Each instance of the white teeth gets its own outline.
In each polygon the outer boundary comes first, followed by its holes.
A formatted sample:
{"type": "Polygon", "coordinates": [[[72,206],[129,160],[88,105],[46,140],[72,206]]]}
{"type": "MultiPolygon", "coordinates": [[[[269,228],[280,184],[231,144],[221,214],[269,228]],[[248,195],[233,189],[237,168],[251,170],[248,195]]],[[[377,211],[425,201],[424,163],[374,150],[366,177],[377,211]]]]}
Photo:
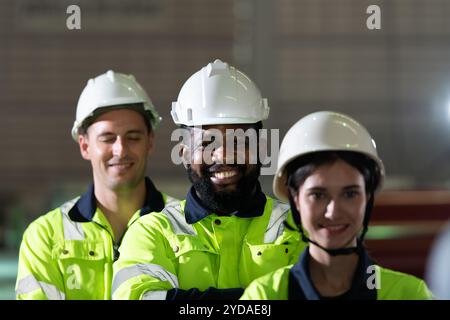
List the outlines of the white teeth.
{"type": "Polygon", "coordinates": [[[223,179],[232,177],[236,175],[238,173],[235,171],[226,171],[222,172],[218,172],[214,173],[214,176],[219,179],[223,179]]]}

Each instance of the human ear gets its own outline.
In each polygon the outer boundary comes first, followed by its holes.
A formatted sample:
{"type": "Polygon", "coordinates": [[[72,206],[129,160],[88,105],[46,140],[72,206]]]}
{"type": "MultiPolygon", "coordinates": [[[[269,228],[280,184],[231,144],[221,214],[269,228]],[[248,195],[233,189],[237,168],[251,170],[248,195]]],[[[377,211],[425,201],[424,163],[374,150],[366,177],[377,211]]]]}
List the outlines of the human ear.
{"type": "Polygon", "coordinates": [[[149,143],[148,148],[148,155],[150,155],[154,152],[155,148],[155,137],[153,131],[150,131],[148,135],[148,140],[149,143]]]}
{"type": "Polygon", "coordinates": [[[179,151],[179,155],[185,168],[187,169],[188,164],[192,163],[191,162],[191,153],[190,148],[186,145],[182,143],[180,143],[179,151]]]}
{"type": "Polygon", "coordinates": [[[82,136],[81,133],[78,137],[78,141],[81,155],[85,160],[90,160],[90,155],[89,150],[90,152],[89,145],[89,140],[87,134],[83,134],[82,136]]]}

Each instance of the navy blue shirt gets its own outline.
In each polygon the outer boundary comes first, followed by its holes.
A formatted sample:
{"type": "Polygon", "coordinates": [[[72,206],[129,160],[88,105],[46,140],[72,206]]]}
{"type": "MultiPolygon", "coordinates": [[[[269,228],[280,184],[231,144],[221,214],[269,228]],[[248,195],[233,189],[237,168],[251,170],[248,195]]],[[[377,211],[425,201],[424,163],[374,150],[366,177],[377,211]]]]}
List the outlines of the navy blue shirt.
{"type": "MultiPolygon", "coordinates": [[[[203,292],[196,288],[193,288],[186,290],[176,288],[174,289],[168,290],[166,300],[238,300],[242,295],[245,289],[241,288],[235,288],[221,289],[210,287],[203,292]]],[[[267,199],[262,191],[259,183],[257,183],[255,194],[249,197],[233,215],[243,218],[249,218],[261,216],[263,215],[267,199]]],[[[184,211],[186,220],[189,224],[195,223],[214,213],[205,206],[197,195],[194,187],[191,187],[187,195],[184,211]]]]}
{"type": "Polygon", "coordinates": [[[359,256],[358,264],[353,278],[351,288],[345,293],[336,297],[322,297],[314,286],[310,275],[309,264],[311,257],[309,253],[309,245],[301,255],[297,263],[290,269],[289,276],[288,299],[291,300],[327,300],[331,299],[366,300],[377,300],[377,291],[375,288],[369,289],[367,284],[370,276],[374,275],[367,272],[368,268],[374,264],[364,248],[359,256]]]}
{"type": "MultiPolygon", "coordinates": [[[[73,207],[69,212],[69,216],[73,221],[78,222],[91,222],[96,211],[97,207],[97,202],[95,196],[94,190],[94,186],[95,185],[91,184],[87,192],[81,196],[73,207]]],[[[152,182],[148,177],[145,177],[146,191],[146,195],[143,207],[140,210],[140,214],[141,216],[151,212],[159,212],[163,210],[165,205],[164,200],[162,193],[158,190],[156,188],[152,182]]]]}
{"type": "MultiPolygon", "coordinates": [[[[240,208],[233,215],[244,218],[249,218],[261,216],[263,215],[267,199],[263,192],[259,183],[257,183],[256,190],[255,194],[242,203],[240,208]]],[[[194,187],[191,187],[187,195],[186,200],[184,211],[186,220],[190,225],[201,220],[211,214],[214,213],[204,205],[201,200],[197,195],[194,187]]]]}

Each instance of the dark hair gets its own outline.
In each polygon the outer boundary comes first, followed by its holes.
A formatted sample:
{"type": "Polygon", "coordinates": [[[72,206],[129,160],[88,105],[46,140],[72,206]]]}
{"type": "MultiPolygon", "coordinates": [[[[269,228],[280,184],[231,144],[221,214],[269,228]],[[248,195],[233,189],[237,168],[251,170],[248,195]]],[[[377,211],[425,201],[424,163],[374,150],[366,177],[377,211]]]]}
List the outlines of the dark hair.
{"type": "MultiPolygon", "coordinates": [[[[263,127],[262,121],[258,121],[258,122],[252,124],[253,128],[256,130],[262,129],[263,127]]],[[[193,126],[189,126],[182,124],[181,123],[180,128],[187,129],[189,129],[190,130],[194,128],[193,126]]]]}
{"type": "Polygon", "coordinates": [[[153,114],[149,111],[145,110],[143,103],[135,103],[133,104],[124,104],[112,106],[97,108],[93,113],[93,115],[85,119],[80,127],[79,126],[78,133],[80,135],[86,135],[89,126],[93,124],[98,117],[103,114],[110,111],[120,109],[127,109],[135,111],[139,113],[143,116],[145,124],[149,133],[152,131],[152,122],[154,118],[153,114]]]}
{"type": "Polygon", "coordinates": [[[286,169],[288,179],[287,184],[290,194],[293,198],[300,187],[312,172],[322,165],[327,164],[331,164],[340,159],[357,169],[364,177],[366,193],[373,194],[375,190],[380,182],[381,175],[378,166],[374,160],[363,154],[350,151],[323,151],[309,154],[300,157],[289,164],[286,169]]]}

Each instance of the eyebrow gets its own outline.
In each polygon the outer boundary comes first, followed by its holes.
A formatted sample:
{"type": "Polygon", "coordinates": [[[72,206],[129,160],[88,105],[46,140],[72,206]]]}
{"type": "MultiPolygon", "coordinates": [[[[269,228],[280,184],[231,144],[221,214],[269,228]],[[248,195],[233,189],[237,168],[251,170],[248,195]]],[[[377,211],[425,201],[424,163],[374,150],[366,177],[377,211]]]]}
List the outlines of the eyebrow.
{"type": "MultiPolygon", "coordinates": [[[[132,134],[144,134],[144,131],[136,129],[134,130],[130,130],[125,133],[125,135],[132,134]]],[[[117,134],[109,131],[106,131],[101,133],[97,136],[99,137],[116,135],[117,134]]]]}
{"type": "Polygon", "coordinates": [[[346,186],[342,189],[356,189],[363,188],[362,186],[358,185],[348,185],[350,186],[346,186]]]}
{"type": "MultiPolygon", "coordinates": [[[[356,185],[351,185],[345,186],[341,189],[347,190],[354,189],[361,189],[364,187],[354,184],[356,185]]],[[[327,189],[326,187],[311,187],[306,190],[310,191],[323,191],[327,189]]]]}
{"type": "Polygon", "coordinates": [[[112,136],[115,135],[114,133],[110,132],[103,132],[101,133],[96,137],[112,136]]]}
{"type": "Polygon", "coordinates": [[[326,190],[326,188],[322,187],[311,187],[306,190],[308,191],[322,191],[326,190]]]}
{"type": "Polygon", "coordinates": [[[142,130],[136,129],[132,130],[130,130],[125,133],[127,134],[142,134],[146,133],[142,130]]]}

